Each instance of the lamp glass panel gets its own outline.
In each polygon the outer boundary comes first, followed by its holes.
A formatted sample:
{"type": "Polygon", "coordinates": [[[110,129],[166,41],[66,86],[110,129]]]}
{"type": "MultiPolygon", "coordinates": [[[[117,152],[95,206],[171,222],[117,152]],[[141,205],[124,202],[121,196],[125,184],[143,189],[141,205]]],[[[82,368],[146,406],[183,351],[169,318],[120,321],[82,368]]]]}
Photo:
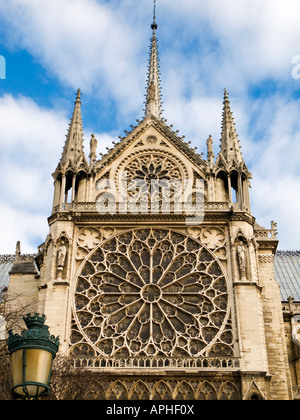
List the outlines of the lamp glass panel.
{"type": "MultiPolygon", "coordinates": [[[[26,384],[27,393],[32,396],[35,396],[44,391],[44,388],[34,385],[29,385],[32,383],[36,383],[45,384],[45,386],[49,386],[49,377],[52,360],[52,354],[47,351],[39,349],[26,349],[26,357],[25,378],[23,378],[23,350],[18,350],[12,354],[12,366],[14,387],[18,385],[26,384]]],[[[15,388],[15,392],[21,395],[25,395],[22,386],[15,388]]]]}
{"type": "Polygon", "coordinates": [[[18,385],[23,383],[23,349],[14,352],[11,356],[11,365],[13,381],[13,385],[14,387],[18,385]]]}

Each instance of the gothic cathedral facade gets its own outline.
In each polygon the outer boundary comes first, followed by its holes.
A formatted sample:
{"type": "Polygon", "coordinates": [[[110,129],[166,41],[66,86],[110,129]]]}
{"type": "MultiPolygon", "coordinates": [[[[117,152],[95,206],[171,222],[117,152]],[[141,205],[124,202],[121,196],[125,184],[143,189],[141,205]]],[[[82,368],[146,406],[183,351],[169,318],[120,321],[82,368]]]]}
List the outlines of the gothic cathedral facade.
{"type": "Polygon", "coordinates": [[[108,373],[105,380],[95,382],[92,397],[98,399],[272,399],[291,399],[291,385],[279,287],[275,280],[273,263],[278,243],[275,223],[268,229],[259,226],[251,212],[249,188],[251,176],[242,155],[227,90],[224,98],[221,145],[219,154],[215,157],[212,137],[207,139],[207,159],[197,152],[168,125],[162,114],[156,32],[158,24],[152,23],[152,35],[145,116],[98,161],[97,156],[97,139],[92,135],[88,159],[84,154],[81,109],[81,94],[78,90],[73,114],[61,159],[54,174],[54,197],[52,214],[49,218],[49,234],[44,244],[39,247],[36,259],[39,275],[12,269],[9,291],[23,293],[23,299],[37,298],[32,311],[44,313],[52,333],[60,336],[60,352],[73,360],[75,366],[82,366],[98,375],[108,373]]]}

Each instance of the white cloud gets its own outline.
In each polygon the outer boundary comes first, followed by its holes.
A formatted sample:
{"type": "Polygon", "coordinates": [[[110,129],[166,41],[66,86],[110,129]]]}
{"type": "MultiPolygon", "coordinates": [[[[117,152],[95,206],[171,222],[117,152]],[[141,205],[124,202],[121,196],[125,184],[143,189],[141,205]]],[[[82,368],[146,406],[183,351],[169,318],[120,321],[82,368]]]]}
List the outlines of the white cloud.
{"type": "Polygon", "coordinates": [[[0,3],[0,10],[7,23],[7,32],[10,44],[17,48],[24,48],[62,83],[75,89],[79,87],[85,92],[94,94],[104,98],[110,94],[118,101],[127,101],[127,106],[131,112],[137,96],[142,97],[144,84],[141,78],[145,73],[136,74],[138,64],[136,58],[140,43],[138,35],[126,22],[126,15],[110,8],[93,0],[54,0],[41,2],[36,0],[11,0],[10,2],[0,3]]]}
{"type": "Polygon", "coordinates": [[[30,209],[26,210],[22,209],[17,209],[10,205],[10,203],[5,204],[1,203],[0,206],[1,228],[0,243],[0,254],[14,254],[17,241],[21,241],[21,247],[22,253],[36,253],[37,249],[36,247],[44,241],[48,233],[48,227],[46,218],[44,213],[35,213],[30,209]]]}
{"type": "MultiPolygon", "coordinates": [[[[51,215],[53,196],[53,180],[51,175],[54,171],[59,161],[65,140],[69,119],[60,111],[40,107],[32,100],[21,96],[16,98],[11,95],[4,95],[0,100],[0,164],[2,176],[0,180],[0,194],[1,198],[0,211],[1,230],[0,241],[0,253],[14,253],[16,241],[20,240],[22,244],[22,252],[36,252],[36,246],[44,241],[48,233],[48,227],[47,218],[51,215]]],[[[98,152],[106,153],[106,147],[110,147],[115,138],[113,134],[103,133],[99,134],[95,133],[98,143],[98,152]]],[[[85,129],[85,138],[86,156],[89,154],[89,141],[92,130],[85,129]]]]}
{"type": "Polygon", "coordinates": [[[292,57],[300,52],[300,46],[299,20],[300,6],[298,0],[242,0],[229,0],[225,2],[221,0],[202,1],[196,0],[179,0],[175,2],[171,0],[166,0],[163,4],[164,11],[170,11],[171,19],[175,20],[172,25],[180,34],[181,44],[188,44],[189,38],[202,40],[198,51],[199,59],[209,71],[210,87],[214,84],[218,86],[221,81],[234,84],[236,89],[243,89],[243,82],[247,85],[263,78],[276,77],[290,78],[292,57]],[[205,49],[206,44],[210,49],[205,49]]]}
{"type": "Polygon", "coordinates": [[[300,226],[298,212],[300,204],[300,122],[298,116],[300,112],[300,103],[295,100],[287,100],[277,95],[256,102],[255,107],[264,110],[257,129],[264,132],[264,136],[261,142],[252,144],[253,151],[251,162],[251,168],[253,172],[253,188],[251,193],[253,206],[252,210],[257,219],[258,223],[268,227],[271,220],[277,221],[280,241],[279,249],[299,249],[300,226]]]}
{"type": "Polygon", "coordinates": [[[22,97],[15,98],[10,95],[5,95],[0,100],[0,148],[1,152],[0,161],[2,176],[0,180],[0,186],[1,204],[0,209],[1,231],[0,248],[2,253],[13,253],[16,241],[20,239],[23,243],[24,252],[32,252],[38,238],[42,242],[47,229],[47,218],[51,213],[52,193],[52,184],[51,175],[57,164],[64,141],[67,125],[67,119],[60,113],[50,109],[42,109],[30,99],[22,97]]]}
{"type": "Polygon", "coordinates": [[[165,107],[165,113],[168,118],[168,123],[174,124],[174,129],[180,129],[180,135],[185,135],[187,140],[191,141],[193,145],[199,148],[198,152],[206,152],[206,141],[209,135],[212,135],[215,141],[215,145],[218,146],[220,137],[222,114],[222,98],[211,98],[207,97],[186,99],[178,96],[171,97],[165,107]]]}
{"type": "MultiPolygon", "coordinates": [[[[291,79],[292,57],[300,53],[300,34],[298,30],[298,19],[300,8],[299,0],[243,0],[212,0],[208,2],[203,0],[165,0],[158,5],[159,37],[166,48],[161,56],[163,72],[163,93],[175,90],[185,97],[190,90],[199,98],[202,94],[217,95],[225,86],[231,91],[246,94],[249,85],[271,77],[291,79]],[[174,71],[177,75],[174,83],[174,71]]],[[[24,48],[40,63],[63,84],[76,89],[80,86],[85,92],[104,99],[109,97],[117,103],[119,113],[127,116],[141,108],[146,75],[146,54],[150,32],[151,11],[152,5],[148,0],[98,2],[94,0],[26,0],[12,0],[0,3],[0,11],[6,24],[3,30],[10,44],[17,48],[24,48]]]]}
{"type": "Polygon", "coordinates": [[[1,129],[0,144],[2,156],[7,155],[16,160],[23,156],[25,162],[34,160],[41,165],[51,162],[59,152],[59,148],[63,146],[62,135],[66,134],[67,122],[65,115],[61,112],[43,108],[38,106],[32,99],[20,96],[16,98],[11,95],[4,95],[0,100],[0,123],[1,129]],[[48,153],[41,153],[41,143],[48,153]],[[22,156],[19,155],[22,151],[22,156]]]}
{"type": "MultiPolygon", "coordinates": [[[[249,87],[254,83],[262,83],[267,79],[286,84],[287,92],[292,89],[292,57],[300,54],[300,36],[298,20],[300,4],[297,0],[229,0],[225,2],[221,0],[164,0],[158,4],[158,33],[160,48],[165,115],[171,123],[205,154],[207,136],[212,133],[215,143],[215,153],[218,154],[222,115],[222,96],[224,87],[228,87],[245,160],[253,173],[252,203],[258,223],[268,225],[271,219],[277,220],[283,248],[299,248],[297,238],[300,233],[294,210],[298,203],[299,181],[299,141],[300,125],[297,118],[300,110],[297,101],[274,95],[261,99],[248,98],[249,87]],[[288,206],[282,198],[288,196],[288,206]]],[[[25,49],[65,86],[76,89],[80,86],[85,93],[109,102],[114,101],[118,104],[117,114],[127,118],[142,107],[146,73],[146,54],[148,47],[152,2],[131,0],[102,2],[94,0],[26,0],[12,0],[0,3],[0,11],[6,24],[2,30],[12,47],[25,49]]],[[[29,99],[6,96],[0,99],[0,131],[1,165],[7,174],[5,198],[15,205],[15,196],[29,209],[31,203],[42,201],[49,207],[52,201],[51,176],[61,154],[69,117],[55,110],[43,109],[29,99]],[[22,187],[29,184],[27,191],[22,187]],[[41,143],[45,149],[41,153],[41,143]]],[[[115,133],[101,133],[102,128],[96,127],[100,151],[105,152],[105,147],[110,146],[115,133]]],[[[86,151],[89,140],[89,133],[86,137],[86,151]]],[[[5,191],[3,180],[0,188],[5,191]]]]}

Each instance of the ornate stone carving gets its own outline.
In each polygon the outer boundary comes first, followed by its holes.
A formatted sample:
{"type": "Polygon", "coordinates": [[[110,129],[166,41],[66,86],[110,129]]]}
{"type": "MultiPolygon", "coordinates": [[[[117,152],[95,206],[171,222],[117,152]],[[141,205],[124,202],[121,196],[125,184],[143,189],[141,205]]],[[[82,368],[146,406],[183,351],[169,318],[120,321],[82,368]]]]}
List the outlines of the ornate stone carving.
{"type": "Polygon", "coordinates": [[[80,232],[78,236],[78,242],[81,247],[85,248],[92,249],[100,243],[102,237],[99,229],[93,228],[85,228],[80,231],[80,232]]]}
{"type": "Polygon", "coordinates": [[[62,271],[65,265],[66,260],[67,248],[67,244],[65,240],[62,240],[58,248],[57,255],[57,269],[60,271],[62,271]]]}
{"type": "Polygon", "coordinates": [[[210,227],[203,230],[201,236],[202,242],[209,248],[213,250],[220,247],[224,245],[225,241],[225,234],[223,230],[219,228],[215,227],[210,227]]]}
{"type": "Polygon", "coordinates": [[[110,237],[115,234],[116,228],[109,226],[100,228],[90,227],[85,227],[81,229],[78,234],[77,242],[78,246],[76,250],[76,259],[81,260],[85,258],[91,250],[97,246],[100,242],[110,237]]]}
{"type": "Polygon", "coordinates": [[[95,374],[95,381],[91,383],[88,392],[87,399],[108,400],[118,401],[123,400],[175,400],[179,401],[204,400],[241,400],[241,387],[240,380],[232,378],[211,380],[208,378],[201,378],[189,379],[191,378],[175,379],[135,378],[98,378],[95,374]]]}
{"type": "Polygon", "coordinates": [[[151,356],[159,355],[167,357],[233,355],[233,335],[230,323],[230,306],[228,300],[227,281],[222,268],[213,254],[206,246],[184,234],[162,229],[146,229],[123,233],[105,241],[86,256],[80,268],[75,284],[73,309],[74,309],[74,326],[71,333],[72,355],[82,357],[99,355],[117,357],[146,355],[151,356]]]}
{"type": "Polygon", "coordinates": [[[146,142],[150,144],[156,144],[158,139],[157,138],[156,136],[152,135],[151,135],[146,138],[146,142]]]}
{"type": "Polygon", "coordinates": [[[259,263],[272,263],[273,265],[274,261],[274,255],[264,255],[260,254],[259,253],[258,258],[259,263]]]}
{"type": "Polygon", "coordinates": [[[202,229],[198,227],[190,227],[186,229],[188,230],[187,231],[193,238],[198,239],[200,238],[200,235],[202,231],[202,229]]]}
{"type": "Polygon", "coordinates": [[[68,262],[68,258],[69,248],[70,242],[67,233],[63,230],[55,243],[56,261],[56,272],[57,280],[60,281],[61,279],[65,279],[67,275],[68,262]]]}
{"type": "Polygon", "coordinates": [[[138,204],[148,203],[149,197],[151,196],[152,202],[158,201],[158,202],[164,199],[164,192],[169,193],[167,199],[172,200],[174,194],[178,188],[178,181],[182,183],[183,177],[182,171],[175,160],[168,157],[154,153],[141,155],[131,160],[124,168],[121,180],[123,189],[125,191],[129,191],[129,196],[136,196],[138,193],[138,204]]]}
{"type": "Polygon", "coordinates": [[[68,239],[62,234],[60,238],[58,239],[57,244],[56,264],[56,268],[57,280],[59,280],[66,277],[67,263],[67,257],[68,253],[69,243],[68,239]]]}
{"type": "Polygon", "coordinates": [[[97,153],[97,148],[98,142],[94,135],[95,134],[92,134],[90,142],[90,156],[89,154],[90,161],[93,165],[95,163],[97,156],[96,151],[97,153]]]}
{"type": "Polygon", "coordinates": [[[237,254],[238,264],[240,272],[241,281],[243,281],[247,280],[246,277],[246,269],[247,265],[246,256],[246,250],[242,240],[241,240],[237,246],[237,254]]]}

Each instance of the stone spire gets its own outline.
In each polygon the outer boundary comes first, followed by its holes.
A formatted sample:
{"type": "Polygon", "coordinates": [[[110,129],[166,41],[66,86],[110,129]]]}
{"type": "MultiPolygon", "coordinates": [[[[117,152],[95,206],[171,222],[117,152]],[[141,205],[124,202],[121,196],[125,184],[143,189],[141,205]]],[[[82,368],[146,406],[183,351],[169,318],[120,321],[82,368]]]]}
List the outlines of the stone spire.
{"type": "Polygon", "coordinates": [[[150,53],[149,68],[146,102],[145,117],[152,115],[158,118],[161,118],[161,112],[162,114],[161,105],[160,80],[158,52],[156,33],[158,26],[156,22],[156,0],[154,3],[154,11],[153,22],[151,26],[153,33],[151,41],[150,53]]]}
{"type": "Polygon", "coordinates": [[[84,156],[83,135],[83,130],[81,108],[81,92],[79,88],[76,94],[76,98],[74,110],[72,118],[69,127],[68,133],[66,137],[66,141],[60,163],[61,167],[64,167],[70,164],[75,167],[80,158],[84,156]]]}
{"type": "Polygon", "coordinates": [[[227,90],[225,88],[224,93],[223,119],[222,126],[221,150],[220,152],[225,160],[227,164],[232,164],[230,163],[235,162],[240,165],[243,161],[240,144],[236,130],[233,115],[231,110],[230,103],[228,96],[227,90]]]}

